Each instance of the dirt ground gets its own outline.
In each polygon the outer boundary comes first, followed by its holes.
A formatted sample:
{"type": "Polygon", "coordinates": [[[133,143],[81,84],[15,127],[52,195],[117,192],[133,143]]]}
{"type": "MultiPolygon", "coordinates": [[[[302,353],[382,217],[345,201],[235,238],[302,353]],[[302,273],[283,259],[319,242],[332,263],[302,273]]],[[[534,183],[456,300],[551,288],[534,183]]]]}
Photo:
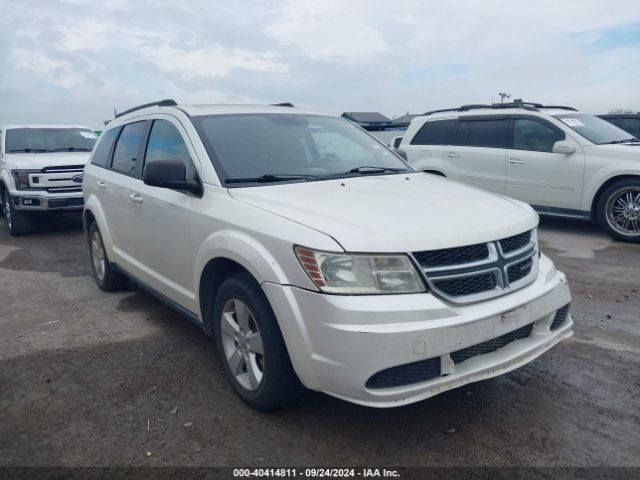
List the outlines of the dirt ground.
{"type": "Polygon", "coordinates": [[[305,393],[300,402],[286,410],[269,414],[255,412],[243,405],[226,382],[213,343],[198,328],[147,294],[135,290],[106,295],[91,280],[88,255],[78,218],[41,221],[36,234],[12,239],[0,221],[0,466],[178,465],[182,466],[391,465],[399,466],[508,465],[531,466],[640,466],[640,246],[617,243],[590,223],[543,219],[540,234],[542,248],[568,276],[572,288],[575,335],[526,366],[507,375],[458,389],[408,407],[380,410],[356,406],[313,391],[305,393]]]}

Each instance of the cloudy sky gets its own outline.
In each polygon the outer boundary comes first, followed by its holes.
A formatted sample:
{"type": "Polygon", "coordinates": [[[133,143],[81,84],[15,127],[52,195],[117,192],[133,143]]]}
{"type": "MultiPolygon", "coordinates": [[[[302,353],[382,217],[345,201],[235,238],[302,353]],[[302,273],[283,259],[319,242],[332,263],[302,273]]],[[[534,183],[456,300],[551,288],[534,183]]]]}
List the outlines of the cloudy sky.
{"type": "Polygon", "coordinates": [[[161,98],[173,98],[182,103],[267,103],[290,101],[298,105],[338,113],[351,110],[377,110],[391,116],[469,103],[489,102],[504,91],[531,101],[567,104],[598,113],[617,108],[640,110],[640,10],[636,0],[460,0],[456,1],[386,0],[234,0],[170,0],[23,0],[4,3],[0,17],[0,123],[41,122],[84,123],[96,129],[117,110],[161,98]]]}

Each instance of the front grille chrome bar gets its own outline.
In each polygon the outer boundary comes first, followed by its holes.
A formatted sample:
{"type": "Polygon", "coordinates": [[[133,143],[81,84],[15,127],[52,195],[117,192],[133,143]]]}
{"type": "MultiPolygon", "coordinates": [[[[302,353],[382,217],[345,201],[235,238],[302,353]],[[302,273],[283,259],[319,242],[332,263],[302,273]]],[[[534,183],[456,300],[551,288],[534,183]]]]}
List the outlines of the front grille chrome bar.
{"type": "Polygon", "coordinates": [[[409,254],[422,273],[425,281],[433,293],[450,302],[458,304],[468,304],[501,296],[521,288],[533,282],[538,273],[538,250],[535,233],[531,231],[508,238],[486,243],[486,257],[478,260],[479,247],[485,244],[434,251],[416,252],[409,254]],[[430,262],[435,258],[447,258],[446,266],[437,265],[437,262],[430,262]],[[452,265],[450,259],[455,255],[457,263],[452,265]]]}

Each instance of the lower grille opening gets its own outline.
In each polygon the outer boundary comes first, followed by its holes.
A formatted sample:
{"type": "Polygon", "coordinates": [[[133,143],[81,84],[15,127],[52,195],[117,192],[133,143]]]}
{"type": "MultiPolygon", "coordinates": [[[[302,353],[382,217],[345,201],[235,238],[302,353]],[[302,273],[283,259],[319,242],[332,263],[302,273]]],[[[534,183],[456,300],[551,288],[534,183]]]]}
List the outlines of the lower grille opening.
{"type": "Polygon", "coordinates": [[[450,355],[454,363],[460,363],[473,357],[494,352],[512,342],[529,337],[533,328],[533,323],[530,324],[508,333],[490,340],[466,348],[452,353],[450,355]]]}
{"type": "Polygon", "coordinates": [[[49,208],[53,208],[76,207],[82,207],[84,204],[83,197],[78,198],[58,199],[50,199],[48,202],[49,208]]]}
{"type": "Polygon", "coordinates": [[[565,305],[565,306],[558,309],[552,322],[550,329],[552,331],[557,329],[564,324],[568,316],[569,310],[569,305],[565,305]]]}
{"type": "Polygon", "coordinates": [[[441,376],[441,364],[440,357],[428,359],[387,369],[375,374],[366,381],[366,388],[376,389],[396,387],[418,383],[441,376]]]}

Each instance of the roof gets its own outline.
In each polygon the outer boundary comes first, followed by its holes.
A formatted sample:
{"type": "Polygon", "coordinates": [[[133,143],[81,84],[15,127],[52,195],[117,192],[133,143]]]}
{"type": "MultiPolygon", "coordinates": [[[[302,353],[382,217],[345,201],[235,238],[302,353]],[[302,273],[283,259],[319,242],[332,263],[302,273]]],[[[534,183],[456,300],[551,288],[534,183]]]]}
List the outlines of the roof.
{"type": "Polygon", "coordinates": [[[145,105],[133,108],[118,115],[115,119],[110,121],[109,125],[117,125],[128,118],[155,113],[169,113],[173,112],[177,109],[191,116],[219,115],[230,114],[271,113],[279,113],[283,114],[288,113],[331,116],[336,116],[324,112],[312,110],[279,105],[262,105],[240,104],[225,104],[169,105],[145,105]]]}
{"type": "Polygon", "coordinates": [[[226,114],[251,113],[289,113],[319,115],[334,116],[335,115],[315,110],[284,106],[270,105],[246,104],[200,104],[198,105],[178,105],[177,108],[179,108],[191,116],[226,114]]]}
{"type": "Polygon", "coordinates": [[[382,114],[378,112],[344,112],[341,116],[358,123],[391,123],[391,119],[382,114]]]}

